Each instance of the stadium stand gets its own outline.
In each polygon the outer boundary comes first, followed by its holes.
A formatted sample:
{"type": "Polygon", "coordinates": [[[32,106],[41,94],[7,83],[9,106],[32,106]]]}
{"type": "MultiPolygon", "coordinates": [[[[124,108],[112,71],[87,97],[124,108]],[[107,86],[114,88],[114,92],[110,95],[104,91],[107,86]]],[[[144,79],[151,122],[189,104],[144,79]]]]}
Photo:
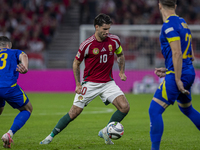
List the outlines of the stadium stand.
{"type": "Polygon", "coordinates": [[[30,66],[32,68],[43,68],[45,67],[44,63],[43,52],[48,46],[51,42],[55,32],[62,21],[63,16],[70,5],[70,0],[55,0],[57,1],[49,0],[28,0],[30,1],[22,0],[0,0],[0,35],[5,35],[12,39],[13,47],[15,49],[20,49],[24,51],[28,54],[30,61],[32,62],[36,61],[36,63],[31,63],[30,66]]]}

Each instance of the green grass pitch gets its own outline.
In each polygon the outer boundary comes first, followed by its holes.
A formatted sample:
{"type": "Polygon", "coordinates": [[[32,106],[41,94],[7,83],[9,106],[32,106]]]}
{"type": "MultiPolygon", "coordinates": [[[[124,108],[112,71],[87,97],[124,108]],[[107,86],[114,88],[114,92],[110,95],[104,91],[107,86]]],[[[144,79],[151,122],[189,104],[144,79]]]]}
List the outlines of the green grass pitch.
{"type": "MultiPolygon", "coordinates": [[[[60,118],[69,111],[74,99],[74,94],[64,93],[27,93],[28,96],[33,106],[33,111],[32,115],[24,127],[15,134],[13,138],[14,142],[12,145],[12,150],[74,150],[78,149],[89,150],[150,150],[149,121],[148,108],[153,95],[151,94],[140,94],[142,95],[125,94],[130,104],[130,112],[121,123],[123,124],[125,132],[123,136],[118,140],[113,140],[114,145],[105,145],[104,140],[97,136],[98,132],[107,124],[111,116],[116,109],[112,104],[105,106],[102,102],[99,97],[94,100],[85,108],[80,116],[68,125],[68,127],[55,137],[53,141],[48,145],[39,145],[39,142],[45,138],[52,130],[60,118]]],[[[177,103],[167,108],[163,115],[164,125],[164,132],[161,144],[161,150],[200,150],[200,133],[190,120],[181,113],[178,108],[177,103]]],[[[6,105],[3,113],[0,117],[0,135],[2,135],[9,130],[15,116],[17,115],[18,111],[13,109],[7,104],[6,105]]],[[[200,95],[193,95],[193,106],[200,112],[200,95]]],[[[0,146],[1,150],[4,146],[0,146]]]]}

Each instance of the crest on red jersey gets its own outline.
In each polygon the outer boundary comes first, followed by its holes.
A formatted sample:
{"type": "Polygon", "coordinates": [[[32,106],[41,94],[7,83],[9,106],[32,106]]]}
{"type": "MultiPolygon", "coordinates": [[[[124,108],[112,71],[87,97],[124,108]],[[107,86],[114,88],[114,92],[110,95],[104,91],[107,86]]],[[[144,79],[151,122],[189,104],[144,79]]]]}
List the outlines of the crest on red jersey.
{"type": "Polygon", "coordinates": [[[99,49],[98,48],[94,48],[93,50],[93,54],[97,55],[99,53],[99,49]]]}
{"type": "Polygon", "coordinates": [[[110,51],[114,50],[113,49],[111,44],[108,45],[109,51],[110,51]]]}
{"type": "Polygon", "coordinates": [[[79,58],[80,58],[80,52],[78,50],[76,57],[79,58]]]}

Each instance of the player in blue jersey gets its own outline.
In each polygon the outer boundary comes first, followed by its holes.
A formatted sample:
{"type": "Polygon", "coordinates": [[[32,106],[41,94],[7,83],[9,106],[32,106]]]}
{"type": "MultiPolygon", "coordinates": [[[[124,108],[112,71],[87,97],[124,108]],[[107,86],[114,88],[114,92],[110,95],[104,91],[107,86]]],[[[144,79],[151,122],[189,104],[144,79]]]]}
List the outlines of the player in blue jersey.
{"type": "Polygon", "coordinates": [[[155,74],[160,77],[165,77],[165,78],[158,88],[154,95],[153,99],[150,104],[149,110],[150,122],[150,136],[152,144],[151,146],[151,150],[160,150],[160,143],[163,132],[163,125],[162,114],[169,105],[173,105],[176,100],[178,104],[180,111],[190,119],[200,131],[200,113],[193,108],[191,100],[191,87],[194,81],[195,77],[195,71],[192,62],[194,59],[194,55],[191,42],[192,38],[191,33],[185,20],[175,14],[176,0],[159,0],[159,7],[162,17],[164,23],[161,30],[160,37],[161,50],[163,55],[165,59],[165,68],[155,68],[155,74]]]}
{"type": "Polygon", "coordinates": [[[15,133],[24,125],[29,118],[33,109],[31,104],[27,96],[17,83],[17,78],[18,80],[19,73],[25,74],[28,70],[28,58],[26,54],[23,51],[15,49],[11,49],[12,45],[11,41],[6,37],[4,36],[0,36],[0,116],[2,113],[6,102],[11,106],[16,109],[20,111],[18,115],[16,116],[12,125],[9,131],[2,136],[3,146],[6,148],[11,148],[11,143],[13,142],[12,138],[15,133]]]}

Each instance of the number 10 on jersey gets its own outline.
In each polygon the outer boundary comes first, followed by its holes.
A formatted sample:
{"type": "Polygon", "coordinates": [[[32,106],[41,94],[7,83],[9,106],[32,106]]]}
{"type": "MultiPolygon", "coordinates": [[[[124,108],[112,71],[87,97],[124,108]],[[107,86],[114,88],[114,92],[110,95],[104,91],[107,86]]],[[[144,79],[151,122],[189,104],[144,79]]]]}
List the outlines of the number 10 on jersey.
{"type": "Polygon", "coordinates": [[[106,63],[107,61],[107,54],[102,54],[104,55],[100,55],[100,63],[103,63],[101,62],[106,63]]]}

